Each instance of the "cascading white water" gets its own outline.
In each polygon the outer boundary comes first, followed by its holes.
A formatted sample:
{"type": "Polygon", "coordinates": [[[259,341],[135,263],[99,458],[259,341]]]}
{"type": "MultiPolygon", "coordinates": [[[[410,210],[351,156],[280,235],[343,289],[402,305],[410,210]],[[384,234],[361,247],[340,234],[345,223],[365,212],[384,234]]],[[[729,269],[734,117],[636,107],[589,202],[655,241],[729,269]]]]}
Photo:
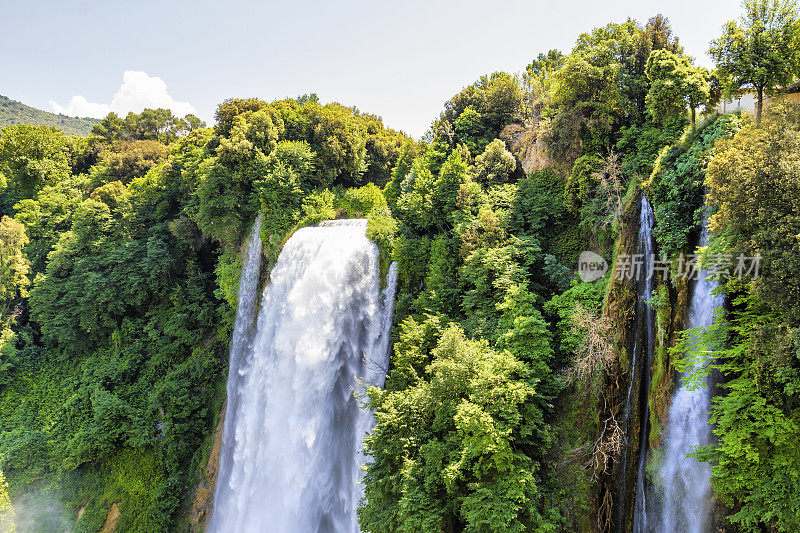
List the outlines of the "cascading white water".
{"type": "MultiPolygon", "coordinates": [[[[239,391],[243,376],[239,371],[248,351],[254,333],[253,329],[258,295],[258,286],[262,252],[262,242],[259,236],[263,217],[259,214],[254,223],[246,245],[239,283],[237,312],[230,344],[229,357],[229,370],[226,387],[226,402],[225,411],[227,420],[223,427],[223,444],[220,456],[219,471],[217,482],[217,488],[228,485],[230,480],[233,444],[235,437],[235,426],[232,422],[233,416],[239,409],[240,396],[239,391]]],[[[229,495],[225,492],[217,490],[215,500],[217,507],[229,495]]]]}
{"type": "MultiPolygon", "coordinates": [[[[691,390],[682,383],[674,396],[670,409],[666,437],[666,452],[665,461],[660,471],[664,490],[664,498],[659,531],[666,533],[677,531],[689,533],[702,533],[708,530],[711,503],[710,468],[708,464],[686,456],[694,446],[710,444],[711,438],[711,428],[709,422],[709,415],[711,395],[708,386],[691,390]]],[[[718,284],[714,281],[706,279],[701,271],[700,279],[696,282],[689,309],[687,327],[691,329],[710,325],[713,321],[715,310],[723,304],[723,296],[711,294],[718,284]]],[[[705,225],[699,245],[704,247],[709,239],[705,225]]]]}
{"type": "Polygon", "coordinates": [[[220,533],[277,532],[358,532],[355,508],[361,495],[361,446],[364,433],[371,426],[372,416],[360,408],[354,395],[358,376],[371,385],[382,386],[388,364],[388,338],[392,315],[396,267],[390,269],[386,287],[381,293],[377,246],[365,237],[365,221],[351,221],[298,230],[284,246],[265,288],[255,336],[245,358],[229,371],[239,376],[230,395],[224,431],[231,437],[224,441],[220,473],[209,531],[220,533]]]}
{"type": "Polygon", "coordinates": [[[649,423],[649,390],[651,375],[650,369],[654,345],[654,314],[649,302],[653,288],[653,281],[650,269],[650,262],[653,258],[652,230],[654,223],[654,215],[651,206],[643,194],[641,203],[639,239],[639,253],[643,255],[642,268],[639,278],[637,314],[641,313],[643,333],[642,344],[638,338],[634,352],[634,368],[636,364],[636,357],[644,357],[641,375],[640,390],[640,427],[637,472],[634,502],[633,533],[644,533],[648,530],[647,502],[645,484],[645,468],[648,445],[649,423]],[[638,354],[640,345],[642,353],[638,354]]]}

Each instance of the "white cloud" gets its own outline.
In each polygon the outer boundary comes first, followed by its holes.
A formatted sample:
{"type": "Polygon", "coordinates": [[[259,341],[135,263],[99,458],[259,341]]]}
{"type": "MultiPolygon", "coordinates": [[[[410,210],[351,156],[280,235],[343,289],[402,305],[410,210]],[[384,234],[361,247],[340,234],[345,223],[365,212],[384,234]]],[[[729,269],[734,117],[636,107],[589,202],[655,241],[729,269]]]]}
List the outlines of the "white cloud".
{"type": "Polygon", "coordinates": [[[50,105],[56,112],[70,116],[101,118],[108,114],[111,110],[111,106],[107,104],[96,103],[88,102],[86,98],[80,95],[77,95],[72,97],[66,107],[63,107],[53,100],[50,100],[50,105]]]}
{"type": "Polygon", "coordinates": [[[113,111],[123,118],[130,112],[138,113],[147,108],[168,108],[177,116],[184,116],[189,113],[196,114],[196,110],[190,103],[176,100],[168,93],[166,84],[160,77],[150,77],[147,73],[139,71],[124,71],[122,84],[114,95],[110,104],[90,102],[84,97],[80,95],[73,96],[65,107],[52,100],[48,102],[55,112],[71,116],[101,118],[113,111]]]}

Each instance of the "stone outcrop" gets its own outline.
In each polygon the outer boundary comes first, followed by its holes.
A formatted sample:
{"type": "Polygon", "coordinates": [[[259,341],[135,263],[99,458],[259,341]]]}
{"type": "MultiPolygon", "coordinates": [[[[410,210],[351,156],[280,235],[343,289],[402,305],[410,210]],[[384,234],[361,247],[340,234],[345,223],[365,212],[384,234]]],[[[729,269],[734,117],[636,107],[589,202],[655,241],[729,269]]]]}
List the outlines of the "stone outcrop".
{"type": "Polygon", "coordinates": [[[220,419],[214,434],[212,446],[206,466],[204,469],[203,476],[196,489],[192,504],[189,510],[189,521],[190,525],[199,530],[203,531],[211,515],[214,493],[219,470],[219,462],[222,445],[222,441],[226,404],[224,404],[220,412],[220,419]]]}
{"type": "Polygon", "coordinates": [[[106,519],[102,528],[99,533],[114,533],[117,529],[117,527],[121,514],[117,503],[115,501],[111,506],[106,519]]]}
{"type": "Polygon", "coordinates": [[[547,148],[543,140],[539,138],[539,130],[538,126],[526,127],[519,124],[510,124],[504,128],[499,137],[505,141],[510,150],[520,161],[525,174],[529,174],[530,172],[556,166],[554,161],[549,157],[547,148]]]}

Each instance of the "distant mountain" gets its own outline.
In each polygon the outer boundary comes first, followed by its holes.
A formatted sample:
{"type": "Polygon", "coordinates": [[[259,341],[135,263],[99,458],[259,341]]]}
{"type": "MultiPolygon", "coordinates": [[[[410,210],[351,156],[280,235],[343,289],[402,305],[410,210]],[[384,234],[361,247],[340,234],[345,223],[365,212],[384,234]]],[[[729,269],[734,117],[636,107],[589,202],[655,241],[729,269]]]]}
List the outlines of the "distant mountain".
{"type": "Polygon", "coordinates": [[[61,114],[55,114],[31,107],[19,102],[0,95],[0,128],[12,125],[21,124],[44,125],[51,126],[61,130],[65,133],[84,137],[88,136],[93,126],[98,123],[99,119],[71,117],[61,114]]]}

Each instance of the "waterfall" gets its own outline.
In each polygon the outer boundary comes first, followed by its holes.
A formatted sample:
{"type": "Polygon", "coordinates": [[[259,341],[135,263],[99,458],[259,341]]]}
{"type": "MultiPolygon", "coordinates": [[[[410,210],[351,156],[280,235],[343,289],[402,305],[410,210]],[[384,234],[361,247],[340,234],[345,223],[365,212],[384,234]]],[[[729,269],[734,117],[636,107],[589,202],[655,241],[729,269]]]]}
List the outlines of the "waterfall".
{"type": "MultiPolygon", "coordinates": [[[[666,435],[666,457],[660,473],[664,488],[664,498],[659,532],[681,531],[691,533],[702,533],[707,530],[711,507],[710,465],[686,456],[695,445],[709,445],[711,438],[711,428],[708,420],[711,396],[708,386],[691,390],[683,383],[675,393],[670,409],[666,435]]],[[[701,274],[695,285],[689,309],[688,322],[689,329],[707,326],[713,322],[715,310],[723,304],[723,297],[711,293],[718,286],[715,281],[705,279],[701,274]]],[[[708,239],[708,229],[704,226],[699,245],[706,246],[708,239]]]]}
{"type": "Polygon", "coordinates": [[[645,482],[645,471],[649,429],[649,391],[651,376],[650,369],[654,347],[654,313],[649,304],[653,288],[653,281],[650,269],[650,262],[653,258],[653,242],[651,233],[654,222],[654,215],[651,207],[644,194],[641,199],[639,242],[639,253],[642,257],[641,269],[639,273],[637,313],[639,324],[633,358],[633,368],[636,368],[636,357],[643,357],[639,401],[640,424],[637,471],[634,501],[633,533],[643,533],[647,531],[648,524],[645,482]]]}
{"type": "MultiPolygon", "coordinates": [[[[226,387],[226,401],[225,412],[232,414],[226,416],[228,420],[223,427],[223,443],[220,455],[217,487],[229,485],[233,446],[235,436],[235,428],[233,422],[234,413],[238,412],[240,397],[239,393],[242,376],[239,370],[252,339],[258,293],[258,286],[261,263],[262,242],[259,236],[263,217],[260,213],[254,223],[246,245],[239,283],[237,312],[230,344],[229,357],[229,371],[226,387]]],[[[215,499],[216,505],[226,498],[227,494],[218,490],[215,499]]]]}
{"type": "Polygon", "coordinates": [[[388,366],[388,344],[397,267],[390,268],[385,289],[381,292],[377,246],[366,238],[364,221],[350,222],[300,229],[285,243],[264,292],[255,335],[242,360],[231,359],[228,411],[226,415],[223,457],[209,532],[304,532],[358,532],[355,509],[361,496],[362,439],[372,422],[372,415],[360,408],[354,394],[359,376],[368,384],[382,386],[388,366]]]}

